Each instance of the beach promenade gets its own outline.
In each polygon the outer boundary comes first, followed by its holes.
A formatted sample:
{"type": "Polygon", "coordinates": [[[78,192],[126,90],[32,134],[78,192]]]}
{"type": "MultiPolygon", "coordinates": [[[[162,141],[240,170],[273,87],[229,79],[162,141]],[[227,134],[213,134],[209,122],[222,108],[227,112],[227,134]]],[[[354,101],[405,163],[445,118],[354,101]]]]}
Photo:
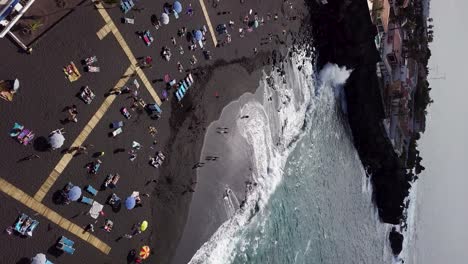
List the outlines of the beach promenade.
{"type": "MultiPolygon", "coordinates": [[[[222,1],[215,8],[211,0],[182,1],[183,9],[177,20],[171,13],[169,24],[155,28],[152,15],[160,16],[164,11],[162,2],[141,1],[125,16],[118,7],[98,3],[80,6],[39,40],[30,55],[19,53],[13,43],[4,38],[0,43],[0,52],[4,66],[0,68],[0,79],[20,79],[21,86],[12,102],[0,102],[0,130],[6,135],[0,138],[0,146],[5,149],[0,160],[0,196],[3,202],[0,212],[5,215],[0,222],[4,228],[14,224],[19,213],[23,212],[40,222],[31,238],[23,238],[17,235],[3,235],[0,252],[6,263],[22,263],[42,251],[54,263],[83,263],[83,259],[93,259],[89,263],[126,263],[131,249],[138,249],[147,244],[152,250],[151,261],[165,264],[171,260],[183,231],[191,197],[186,190],[195,180],[190,168],[198,161],[204,130],[226,104],[240,96],[241,92],[229,91],[229,78],[236,78],[227,74],[226,83],[206,86],[211,72],[218,67],[228,67],[231,62],[245,63],[259,53],[262,60],[252,64],[256,69],[267,63],[266,55],[290,38],[290,27],[297,31],[300,21],[287,22],[291,17],[280,0],[265,8],[264,1],[259,0],[244,4],[222,1]],[[105,205],[101,215],[96,220],[87,215],[91,205],[75,202],[65,205],[58,202],[60,191],[70,182],[82,188],[82,195],[105,205]],[[143,206],[128,211],[124,206],[117,212],[105,203],[111,194],[116,193],[123,201],[135,191],[140,192],[143,206]],[[184,79],[191,72],[196,81],[179,104],[174,94],[176,87],[169,88],[164,80],[165,74],[178,81],[184,79]],[[23,146],[7,135],[16,121],[35,132],[35,139],[29,146],[23,146]],[[47,135],[57,128],[64,128],[65,143],[60,149],[50,150],[47,145],[47,135]],[[196,50],[188,50],[193,41],[190,35],[178,36],[178,31],[185,27],[189,33],[203,28],[207,29],[203,42],[204,49],[195,41],[196,50]],[[68,255],[54,248],[61,235],[74,240],[76,250],[73,255],[68,255]],[[82,76],[75,82],[68,82],[62,69],[71,61],[75,63],[82,76]],[[151,119],[142,106],[142,102],[159,105],[163,111],[159,120],[151,119]],[[121,176],[116,188],[111,190],[100,189],[107,175],[115,172],[121,176]],[[99,73],[87,72],[81,61],[93,55],[98,57],[99,73]],[[190,111],[198,106],[202,113],[209,112],[197,129],[190,131],[189,124],[198,122],[190,111]],[[78,96],[83,86],[89,86],[96,96],[88,106],[78,96]],[[102,163],[97,175],[88,173],[87,164],[97,160],[92,154],[103,151],[99,159],[102,163]],[[148,163],[158,150],[166,155],[166,160],[158,170],[148,163]],[[145,219],[150,223],[148,229],[130,238],[124,237],[145,219]],[[109,135],[113,130],[109,125],[116,121],[124,121],[123,133],[114,137],[109,135]],[[144,30],[149,30],[155,39],[148,47],[140,36],[144,30]],[[67,108],[74,104],[77,110],[77,122],[69,122],[67,108]],[[152,56],[151,67],[138,67],[139,57],[152,56]],[[162,47],[170,47],[172,55],[169,62],[161,57],[162,47]],[[101,229],[106,219],[114,221],[113,230],[108,233],[101,229]],[[130,94],[109,95],[109,91],[117,91],[125,86],[132,90],[130,94]],[[99,191],[95,197],[84,190],[88,184],[99,191]],[[123,106],[129,110],[131,118],[127,119],[120,113],[123,106]],[[226,24],[229,35],[219,32],[219,24],[226,24]],[[134,18],[135,24],[121,23],[123,17],[134,18]],[[87,145],[87,153],[77,153],[76,148],[87,145]],[[93,223],[96,232],[87,232],[85,227],[93,223]],[[206,61],[203,51],[209,51],[212,58],[206,61]],[[141,148],[132,148],[133,141],[141,144],[141,148]],[[174,145],[187,149],[178,153],[174,145]],[[156,133],[149,131],[154,126],[156,133]],[[238,32],[241,27],[245,33],[238,32]]],[[[253,83],[245,91],[254,90],[258,84],[253,83]]]]}

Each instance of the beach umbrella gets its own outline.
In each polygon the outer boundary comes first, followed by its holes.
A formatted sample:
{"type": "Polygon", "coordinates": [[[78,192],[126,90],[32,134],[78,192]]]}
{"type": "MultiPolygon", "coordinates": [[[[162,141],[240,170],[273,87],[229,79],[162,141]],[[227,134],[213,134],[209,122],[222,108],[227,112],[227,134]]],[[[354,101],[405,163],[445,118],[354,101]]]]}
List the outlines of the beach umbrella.
{"type": "Polygon", "coordinates": [[[142,222],[140,226],[140,229],[142,232],[146,230],[148,226],[148,222],[146,220],[142,222]]]}
{"type": "Polygon", "coordinates": [[[35,257],[34,256],[31,260],[31,264],[45,264],[47,260],[45,255],[42,253],[37,254],[35,257]]]}
{"type": "Polygon", "coordinates": [[[203,37],[203,36],[202,32],[199,30],[197,30],[196,32],[195,30],[194,37],[196,41],[201,41],[203,37]]]}
{"type": "Polygon", "coordinates": [[[167,25],[169,22],[169,18],[168,14],[164,13],[161,15],[161,22],[165,25],[167,25]]]}
{"type": "Polygon", "coordinates": [[[182,12],[182,6],[180,2],[179,1],[175,1],[173,5],[173,9],[175,12],[180,13],[182,12]]]}
{"type": "Polygon", "coordinates": [[[76,201],[81,197],[82,191],[80,187],[76,186],[75,186],[71,188],[68,193],[68,196],[67,196],[70,201],[76,201]]]}
{"type": "Polygon", "coordinates": [[[56,149],[62,147],[63,144],[65,140],[64,136],[60,133],[53,133],[53,134],[49,136],[49,144],[51,145],[52,149],[56,149]]]}
{"type": "Polygon", "coordinates": [[[126,198],[125,205],[128,210],[134,209],[133,208],[135,207],[136,203],[135,197],[130,196],[126,198]]]}
{"type": "Polygon", "coordinates": [[[142,260],[143,258],[143,260],[148,258],[150,254],[150,248],[147,246],[143,246],[140,251],[139,256],[142,260]]]}
{"type": "Polygon", "coordinates": [[[16,91],[19,89],[20,84],[18,79],[16,78],[13,83],[13,90],[16,91]]]}

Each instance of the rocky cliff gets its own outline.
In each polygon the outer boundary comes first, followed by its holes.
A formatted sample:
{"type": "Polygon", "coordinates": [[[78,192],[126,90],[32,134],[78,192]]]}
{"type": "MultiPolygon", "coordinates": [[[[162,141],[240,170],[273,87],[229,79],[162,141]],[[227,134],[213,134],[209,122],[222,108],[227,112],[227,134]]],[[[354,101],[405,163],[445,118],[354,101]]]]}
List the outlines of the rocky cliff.
{"type": "Polygon", "coordinates": [[[410,179],[394,150],[391,143],[386,135],[382,122],[384,111],[378,78],[376,72],[376,64],[379,59],[379,55],[374,42],[374,38],[377,33],[376,28],[371,21],[366,0],[329,0],[327,5],[319,5],[316,1],[308,0],[314,45],[318,52],[318,61],[319,68],[326,63],[331,62],[354,69],[345,87],[348,109],[349,122],[353,135],[355,146],[366,169],[370,173],[374,191],[373,196],[382,221],[393,224],[399,224],[402,218],[404,206],[403,202],[408,193],[410,186],[410,179]]]}

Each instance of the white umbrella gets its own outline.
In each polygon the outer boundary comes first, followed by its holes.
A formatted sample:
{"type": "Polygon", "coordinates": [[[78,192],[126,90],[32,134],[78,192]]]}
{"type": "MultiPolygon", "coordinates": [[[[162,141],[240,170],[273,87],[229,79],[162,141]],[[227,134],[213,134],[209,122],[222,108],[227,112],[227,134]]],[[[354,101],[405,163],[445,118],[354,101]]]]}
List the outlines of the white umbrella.
{"type": "Polygon", "coordinates": [[[161,15],[161,22],[165,25],[167,25],[169,22],[169,18],[168,14],[164,13],[161,15]]]}
{"type": "Polygon", "coordinates": [[[42,253],[37,254],[35,257],[34,256],[31,260],[31,264],[45,264],[47,260],[45,255],[42,253]]]}
{"type": "Polygon", "coordinates": [[[55,132],[53,134],[49,136],[49,144],[51,145],[52,149],[56,149],[61,148],[65,140],[64,136],[61,133],[55,132]]]}
{"type": "Polygon", "coordinates": [[[20,83],[19,85],[19,80],[17,79],[15,79],[13,85],[13,90],[16,92],[18,90],[20,83]]]}

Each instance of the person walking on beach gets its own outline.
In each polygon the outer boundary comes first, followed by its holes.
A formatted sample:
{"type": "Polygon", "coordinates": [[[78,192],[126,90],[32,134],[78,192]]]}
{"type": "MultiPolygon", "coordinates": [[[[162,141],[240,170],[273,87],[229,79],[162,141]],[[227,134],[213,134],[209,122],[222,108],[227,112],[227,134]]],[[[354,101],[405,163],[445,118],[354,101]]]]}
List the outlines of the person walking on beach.
{"type": "Polygon", "coordinates": [[[190,3],[186,13],[187,14],[191,16],[193,16],[193,9],[191,4],[190,3]]]}
{"type": "Polygon", "coordinates": [[[28,161],[34,159],[40,158],[41,157],[36,154],[32,154],[32,155],[27,156],[17,161],[17,162],[28,161]]]}
{"type": "Polygon", "coordinates": [[[181,63],[179,62],[177,62],[178,71],[182,73],[183,71],[183,67],[181,63]]]}
{"type": "Polygon", "coordinates": [[[91,223],[87,225],[85,229],[87,231],[92,232],[96,231],[94,229],[94,225],[91,223]]]}
{"type": "Polygon", "coordinates": [[[77,123],[78,122],[77,115],[78,114],[76,105],[72,105],[71,107],[68,107],[68,113],[69,115],[67,119],[66,120],[66,121],[73,122],[77,123]]]}
{"type": "Polygon", "coordinates": [[[78,146],[78,147],[76,151],[76,154],[85,154],[89,153],[87,151],[87,147],[82,145],[78,146]]]}
{"type": "Polygon", "coordinates": [[[205,163],[203,162],[199,162],[195,164],[192,168],[193,169],[199,168],[204,166],[205,163]]]}
{"type": "Polygon", "coordinates": [[[25,158],[25,160],[30,160],[40,158],[40,156],[36,154],[33,154],[25,158]]]}

